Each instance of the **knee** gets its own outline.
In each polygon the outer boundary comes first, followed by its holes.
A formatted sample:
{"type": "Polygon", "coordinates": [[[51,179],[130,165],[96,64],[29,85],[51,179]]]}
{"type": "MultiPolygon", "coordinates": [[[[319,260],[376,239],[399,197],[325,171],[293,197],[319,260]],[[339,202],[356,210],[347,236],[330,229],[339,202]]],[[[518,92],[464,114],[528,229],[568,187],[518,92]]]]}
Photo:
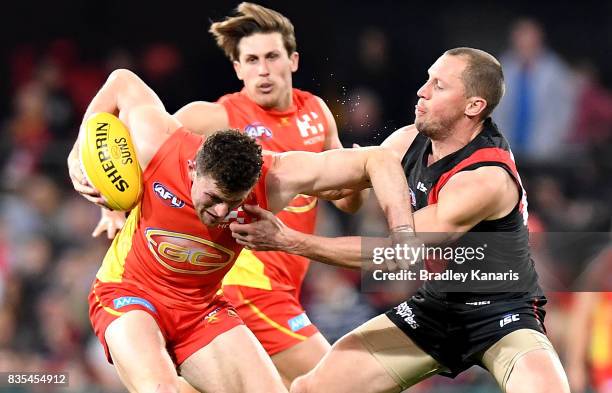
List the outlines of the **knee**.
{"type": "Polygon", "coordinates": [[[310,392],[309,387],[310,383],[309,382],[310,378],[308,373],[295,379],[294,380],[291,384],[289,392],[292,393],[306,393],[310,392]]]}
{"type": "Polygon", "coordinates": [[[562,393],[570,393],[568,381],[562,366],[556,354],[549,350],[537,350],[524,355],[518,359],[511,372],[505,387],[505,393],[544,393],[552,391],[562,393]]]}

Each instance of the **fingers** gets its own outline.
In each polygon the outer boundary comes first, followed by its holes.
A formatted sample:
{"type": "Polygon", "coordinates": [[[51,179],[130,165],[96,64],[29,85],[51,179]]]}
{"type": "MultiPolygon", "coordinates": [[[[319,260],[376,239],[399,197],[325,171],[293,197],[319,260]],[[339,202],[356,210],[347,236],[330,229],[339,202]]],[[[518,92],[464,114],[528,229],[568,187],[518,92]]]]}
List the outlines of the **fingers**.
{"type": "Polygon", "coordinates": [[[246,232],[238,232],[232,231],[232,237],[237,240],[248,242],[252,242],[253,240],[253,236],[246,232]]]}
{"type": "Polygon", "coordinates": [[[116,226],[112,225],[110,225],[107,229],[107,238],[110,239],[114,239],[116,235],[118,229],[116,226]]]}
{"type": "Polygon", "coordinates": [[[107,238],[110,240],[114,239],[119,231],[123,226],[123,222],[109,221],[103,218],[98,224],[92,233],[92,237],[96,237],[100,236],[103,232],[107,232],[107,238]]]}
{"type": "Polygon", "coordinates": [[[73,183],[73,186],[75,190],[81,194],[84,194],[96,197],[100,196],[100,192],[96,189],[87,183],[86,184],[78,183],[73,183]]]}
{"type": "Polygon", "coordinates": [[[97,237],[105,231],[105,227],[104,223],[100,222],[99,222],[92,233],[91,236],[95,238],[96,237],[97,237]]]}
{"type": "Polygon", "coordinates": [[[258,245],[245,240],[239,239],[237,239],[236,242],[241,245],[246,249],[256,251],[268,251],[273,249],[263,245],[258,245]]]}
{"type": "Polygon", "coordinates": [[[255,215],[262,218],[266,217],[268,214],[272,214],[270,212],[264,209],[263,209],[257,205],[252,205],[244,204],[243,207],[244,211],[250,214],[255,215]]]}
{"type": "Polygon", "coordinates": [[[88,195],[82,194],[81,194],[84,198],[93,203],[103,208],[109,209],[109,207],[106,201],[103,197],[93,197],[88,195]]]}
{"type": "Polygon", "coordinates": [[[251,230],[252,224],[241,224],[235,221],[231,223],[230,222],[229,229],[234,233],[247,233],[251,230]]]}
{"type": "Polygon", "coordinates": [[[353,143],[352,147],[355,148],[360,148],[361,146],[359,144],[355,143],[353,143]]]}

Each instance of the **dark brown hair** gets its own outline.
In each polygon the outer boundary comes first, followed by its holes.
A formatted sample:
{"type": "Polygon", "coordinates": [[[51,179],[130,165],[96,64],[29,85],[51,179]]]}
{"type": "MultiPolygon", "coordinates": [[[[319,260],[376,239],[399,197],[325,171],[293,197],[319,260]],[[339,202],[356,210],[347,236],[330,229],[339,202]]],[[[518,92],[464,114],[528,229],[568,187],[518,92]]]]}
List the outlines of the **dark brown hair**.
{"type": "Polygon", "coordinates": [[[239,4],[236,10],[236,15],[228,17],[222,21],[213,23],[209,30],[216,40],[218,46],[223,50],[230,60],[235,61],[239,61],[239,53],[238,46],[241,39],[252,35],[256,33],[268,33],[277,32],[281,34],[284,46],[289,56],[296,51],[296,44],[294,28],[288,18],[275,11],[253,3],[244,2],[239,4]]]}
{"type": "Polygon", "coordinates": [[[198,152],[196,158],[196,172],[197,176],[207,175],[212,177],[222,192],[227,193],[243,192],[253,187],[259,178],[263,164],[262,149],[254,139],[234,129],[218,131],[207,138],[198,152]]]}
{"type": "Polygon", "coordinates": [[[462,75],[463,82],[466,90],[466,96],[469,97],[479,96],[486,100],[487,104],[481,115],[483,119],[490,115],[503,97],[505,89],[503,72],[500,62],[492,55],[482,50],[466,47],[459,47],[447,51],[443,54],[453,56],[463,56],[467,59],[468,63],[462,75]]]}

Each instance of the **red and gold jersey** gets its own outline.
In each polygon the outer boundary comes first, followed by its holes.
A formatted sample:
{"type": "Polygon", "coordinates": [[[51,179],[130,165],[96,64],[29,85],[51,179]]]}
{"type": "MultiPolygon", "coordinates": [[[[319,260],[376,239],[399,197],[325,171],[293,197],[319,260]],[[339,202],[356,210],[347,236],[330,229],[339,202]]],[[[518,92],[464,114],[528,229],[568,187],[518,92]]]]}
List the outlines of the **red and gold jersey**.
{"type": "MultiPolygon", "coordinates": [[[[214,227],[207,227],[199,220],[191,200],[191,180],[188,168],[188,160],[193,160],[204,139],[179,128],[163,145],[155,155],[143,174],[143,195],[140,204],[132,210],[122,230],[112,243],[97,274],[97,278],[102,282],[129,283],[153,295],[160,301],[172,308],[187,309],[205,308],[220,288],[222,279],[234,263],[242,248],[234,240],[228,227],[231,220],[245,221],[246,213],[240,208],[231,212],[224,222],[214,227]]],[[[265,181],[271,158],[266,158],[260,179],[245,202],[267,208],[265,181]]]]}
{"type": "MultiPolygon", "coordinates": [[[[238,129],[256,139],[264,149],[276,152],[301,151],[320,152],[324,150],[325,142],[329,129],[325,115],[317,97],[305,91],[292,89],[292,106],[285,111],[265,110],[252,101],[244,91],[226,95],[220,98],[218,102],[224,106],[228,115],[230,127],[238,129]]],[[[246,250],[242,253],[235,266],[224,280],[224,285],[240,285],[264,289],[276,289],[287,290],[300,288],[308,267],[309,259],[280,252],[253,252],[246,250]]],[[[314,197],[299,195],[277,216],[288,226],[301,232],[310,234],[314,232],[317,211],[316,207],[317,201],[314,197]]]]}

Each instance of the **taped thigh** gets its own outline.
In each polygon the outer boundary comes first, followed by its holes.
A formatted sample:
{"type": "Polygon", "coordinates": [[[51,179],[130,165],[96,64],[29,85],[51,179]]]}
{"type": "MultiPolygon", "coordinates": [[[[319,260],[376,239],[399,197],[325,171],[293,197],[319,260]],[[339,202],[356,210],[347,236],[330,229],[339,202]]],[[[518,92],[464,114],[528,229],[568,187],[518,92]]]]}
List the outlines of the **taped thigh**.
{"type": "Polygon", "coordinates": [[[514,367],[519,358],[525,354],[534,350],[542,349],[550,351],[556,357],[558,357],[551,343],[545,335],[535,330],[529,329],[520,329],[507,334],[486,350],[482,358],[483,365],[491,372],[501,389],[505,392],[507,382],[514,367]]]}

